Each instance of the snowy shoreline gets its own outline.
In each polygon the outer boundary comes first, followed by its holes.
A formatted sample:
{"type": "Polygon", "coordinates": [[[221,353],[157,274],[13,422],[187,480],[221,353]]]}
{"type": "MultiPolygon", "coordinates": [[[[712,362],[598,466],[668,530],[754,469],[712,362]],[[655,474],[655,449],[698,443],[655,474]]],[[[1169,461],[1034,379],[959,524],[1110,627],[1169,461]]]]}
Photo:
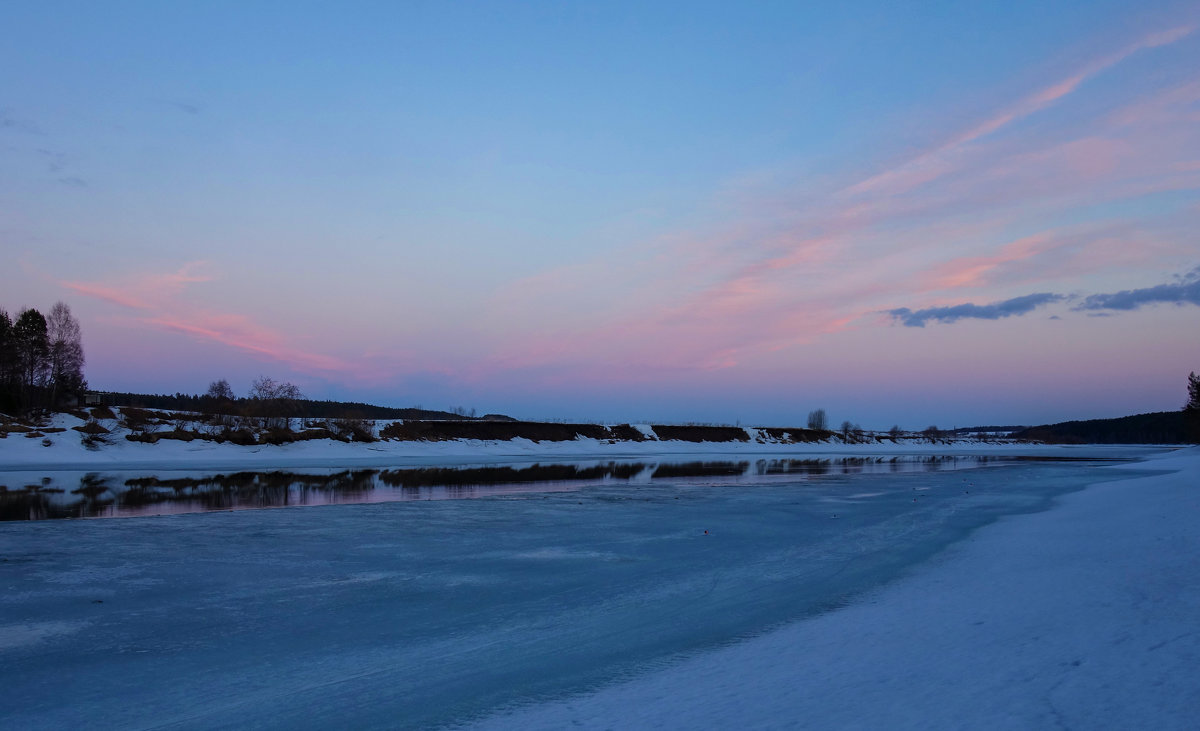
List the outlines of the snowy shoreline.
{"type": "MultiPolygon", "coordinates": [[[[1050,457],[1091,456],[1119,445],[1048,445],[1005,441],[912,439],[850,443],[835,439],[813,442],[781,442],[754,429],[745,429],[754,438],[742,441],[697,442],[651,438],[644,441],[606,440],[580,437],[569,441],[536,441],[524,438],[501,440],[455,439],[436,441],[388,440],[353,442],[321,439],[281,444],[246,445],[197,439],[190,441],[163,439],[153,443],[129,441],[120,433],[113,433],[101,444],[89,447],[76,428],[85,422],[62,413],[52,423],[59,431],[29,438],[17,433],[0,440],[0,471],[77,470],[173,470],[284,469],[351,466],[382,467],[410,465],[531,462],[541,460],[630,459],[660,458],[679,459],[706,457],[753,458],[952,455],[956,454],[1041,456],[1050,457]]],[[[1129,450],[1160,450],[1163,445],[1128,445],[1129,450]]],[[[653,436],[648,425],[637,427],[653,436]]]]}
{"type": "Polygon", "coordinates": [[[1200,689],[1193,672],[1200,645],[1194,622],[1200,603],[1200,492],[1200,447],[1158,456],[1129,467],[1171,470],[1165,474],[1097,484],[1062,498],[1052,511],[1004,518],[852,605],[577,697],[520,708],[485,719],[471,728],[604,728],[623,726],[682,728],[1131,728],[1190,729],[1200,711],[1200,689]]]}
{"type": "MultiPolygon", "coordinates": [[[[564,432],[552,438],[520,436],[492,439],[464,438],[345,440],[318,438],[278,444],[239,444],[196,430],[197,423],[180,438],[173,438],[169,419],[159,418],[157,428],[132,430],[123,412],[120,417],[88,420],[72,413],[57,413],[39,430],[13,431],[0,437],[0,471],[207,470],[292,469],[346,467],[382,467],[577,460],[736,458],[787,458],[919,456],[964,454],[1045,457],[1090,457],[1118,448],[1149,453],[1171,445],[1052,445],[1000,439],[930,439],[912,435],[895,439],[885,436],[848,438],[826,431],[827,438],[812,442],[813,434],[796,436],[805,431],[748,427],[658,427],[642,424],[611,429],[601,425],[568,425],[515,422],[531,430],[515,434],[538,434],[546,430],[564,432]],[[685,440],[707,435],[721,441],[689,441],[673,438],[667,430],[692,430],[685,440]],[[623,433],[635,433],[638,440],[618,437],[623,433]],[[597,432],[618,438],[593,438],[597,432]],[[103,436],[90,435],[87,429],[97,429],[103,436]],[[562,435],[578,434],[574,439],[562,435]]],[[[375,436],[385,431],[390,421],[361,422],[375,436]]]]}
{"type": "Polygon", "coordinates": [[[1159,450],[1172,445],[1062,445],[991,443],[973,441],[923,442],[900,444],[848,444],[823,442],[785,445],[779,444],[667,441],[610,443],[586,438],[567,442],[536,442],[524,439],[501,441],[459,440],[436,442],[400,442],[346,443],[327,441],[277,445],[242,446],[230,444],[171,442],[152,444],[123,442],[92,450],[71,444],[43,447],[38,441],[11,439],[0,445],[0,471],[77,470],[168,470],[318,468],[341,466],[376,467],[437,464],[514,463],[553,460],[735,458],[786,458],[922,456],[927,455],[1002,455],[1056,458],[1071,457],[1088,458],[1113,448],[1159,450]]]}

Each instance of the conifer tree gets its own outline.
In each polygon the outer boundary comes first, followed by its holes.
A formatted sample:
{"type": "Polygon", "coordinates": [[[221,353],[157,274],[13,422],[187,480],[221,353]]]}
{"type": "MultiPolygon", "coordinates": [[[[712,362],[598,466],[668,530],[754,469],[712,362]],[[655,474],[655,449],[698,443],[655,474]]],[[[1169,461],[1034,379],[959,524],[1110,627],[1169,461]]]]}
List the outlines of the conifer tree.
{"type": "Polygon", "coordinates": [[[43,315],[34,309],[25,309],[18,316],[13,326],[13,337],[18,377],[18,400],[22,408],[29,408],[33,406],[37,389],[44,388],[47,384],[49,371],[47,323],[43,315]]]}
{"type": "Polygon", "coordinates": [[[1185,419],[1192,441],[1200,444],[1200,377],[1193,371],[1188,378],[1188,400],[1183,409],[1185,419]]]}

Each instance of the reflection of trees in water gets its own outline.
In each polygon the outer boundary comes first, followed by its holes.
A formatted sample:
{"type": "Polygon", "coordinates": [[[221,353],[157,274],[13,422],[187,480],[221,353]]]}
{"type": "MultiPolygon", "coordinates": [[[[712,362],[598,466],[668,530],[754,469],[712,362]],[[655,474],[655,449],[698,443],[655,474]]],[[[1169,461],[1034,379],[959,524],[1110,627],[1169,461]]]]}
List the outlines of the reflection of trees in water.
{"type": "Polygon", "coordinates": [[[628,479],[643,471],[647,465],[639,463],[609,463],[587,467],[581,467],[567,464],[536,465],[520,468],[506,466],[475,468],[425,468],[386,470],[380,473],[379,479],[385,486],[402,488],[441,487],[583,480],[594,480],[607,478],[628,479]]]}
{"type": "Polygon", "coordinates": [[[695,463],[672,464],[662,464],[657,466],[651,477],[655,479],[670,478],[718,476],[739,476],[744,474],[749,466],[750,462],[693,462],[695,463]]]}
{"type": "Polygon", "coordinates": [[[264,472],[239,472],[194,478],[190,477],[165,479],[154,477],[133,478],[125,482],[129,488],[122,496],[122,506],[135,507],[153,502],[187,502],[211,510],[245,507],[278,507],[311,503],[313,493],[325,496],[338,493],[365,492],[373,489],[377,469],[349,470],[329,475],[298,473],[280,471],[264,472]]]}
{"type": "Polygon", "coordinates": [[[0,520],[32,520],[102,516],[120,512],[127,514],[227,509],[363,501],[365,495],[380,488],[395,490],[382,499],[417,499],[430,487],[450,498],[474,497],[479,486],[579,481],[628,480],[652,468],[651,479],[698,477],[735,477],[747,474],[804,477],[871,472],[928,471],[978,465],[991,461],[1009,461],[1022,458],[950,455],[855,457],[675,463],[610,462],[581,466],[570,464],[536,464],[528,466],[446,467],[344,470],[330,475],[281,471],[258,472],[246,471],[195,477],[139,477],[125,480],[123,485],[113,486],[112,479],[93,472],[82,476],[68,498],[45,477],[40,485],[28,485],[18,490],[0,490],[0,520]],[[176,506],[165,510],[157,505],[176,506]]]}
{"type": "Polygon", "coordinates": [[[909,455],[904,456],[842,457],[816,459],[762,460],[757,465],[757,474],[774,475],[818,476],[833,474],[853,475],[867,473],[932,471],[976,466],[984,464],[995,459],[985,455],[909,455]]]}
{"type": "Polygon", "coordinates": [[[757,466],[758,473],[765,475],[787,475],[810,476],[824,475],[829,473],[831,469],[830,461],[818,459],[805,459],[803,460],[780,460],[760,461],[757,466]]]}
{"type": "Polygon", "coordinates": [[[96,473],[89,473],[80,478],[79,486],[70,492],[80,498],[67,502],[56,498],[63,489],[51,487],[52,480],[48,477],[42,478],[41,483],[26,485],[21,491],[0,491],[0,521],[53,519],[91,517],[103,514],[115,501],[110,491],[109,480],[96,473]]]}
{"type": "Polygon", "coordinates": [[[115,511],[131,514],[154,511],[153,506],[168,505],[204,510],[220,510],[257,507],[273,507],[353,500],[382,486],[401,490],[405,497],[418,498],[422,488],[441,488],[447,497],[471,497],[477,492],[472,486],[581,480],[628,479],[647,469],[644,463],[610,463],[584,467],[557,464],[522,467],[375,469],[347,470],[329,475],[280,471],[261,472],[245,471],[195,477],[138,477],[125,480],[121,490],[112,486],[109,479],[92,472],[82,477],[77,488],[70,492],[79,499],[66,501],[50,496],[34,484],[21,491],[0,492],[0,520],[33,520],[108,515],[115,511]]]}
{"type": "Polygon", "coordinates": [[[72,517],[76,517],[61,506],[52,502],[49,495],[36,489],[38,486],[29,486],[22,491],[6,491],[0,495],[0,520],[11,521],[36,520],[72,517]]]}

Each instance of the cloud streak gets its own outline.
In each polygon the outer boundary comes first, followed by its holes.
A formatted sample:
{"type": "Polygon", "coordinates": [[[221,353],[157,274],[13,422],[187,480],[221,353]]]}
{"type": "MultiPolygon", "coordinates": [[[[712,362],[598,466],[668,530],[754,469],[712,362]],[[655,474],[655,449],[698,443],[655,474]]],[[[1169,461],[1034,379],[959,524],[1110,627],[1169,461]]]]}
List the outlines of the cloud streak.
{"type": "MultiPolygon", "coordinates": [[[[913,310],[909,308],[897,308],[886,311],[893,319],[907,327],[922,327],[931,322],[952,323],[966,319],[994,320],[1027,314],[1047,304],[1073,299],[1070,295],[1051,293],[1037,293],[1017,297],[985,305],[970,303],[913,310]]],[[[1071,309],[1081,312],[1087,312],[1092,316],[1111,316],[1111,311],[1129,311],[1156,304],[1195,305],[1200,307],[1200,266],[1178,277],[1175,282],[1156,286],[1088,296],[1071,309]]]]}
{"type": "Polygon", "coordinates": [[[1028,96],[983,122],[904,163],[890,170],[877,174],[850,187],[847,192],[854,194],[871,193],[901,193],[934,180],[954,170],[957,166],[953,156],[960,148],[990,135],[1014,123],[1037,113],[1076,91],[1083,82],[1116,65],[1139,51],[1173,44],[1192,34],[1194,26],[1181,26],[1145,36],[1112,54],[1096,59],[1079,70],[1028,96]]]}
{"type": "Polygon", "coordinates": [[[173,331],[184,333],[195,338],[219,343],[253,355],[284,363],[303,371],[312,372],[349,373],[364,375],[363,369],[339,358],[290,346],[281,334],[258,325],[245,316],[217,313],[198,313],[187,317],[165,316],[143,319],[145,323],[173,331]]]}
{"type": "Polygon", "coordinates": [[[76,292],[138,312],[134,322],[164,330],[185,334],[196,339],[220,344],[257,357],[275,361],[311,374],[337,374],[360,379],[378,381],[385,377],[379,369],[326,354],[298,347],[283,333],[260,325],[248,316],[231,313],[216,312],[196,306],[184,293],[189,285],[212,281],[213,277],[205,271],[207,262],[189,262],[173,272],[130,275],[115,283],[71,281],[59,281],[61,285],[76,292]]]}
{"type": "Polygon", "coordinates": [[[930,321],[950,323],[965,319],[996,320],[1026,314],[1044,305],[1065,299],[1064,295],[1049,293],[1037,293],[983,305],[967,303],[952,306],[927,308],[915,311],[908,308],[889,309],[888,314],[907,327],[923,328],[930,321]]]}
{"type": "Polygon", "coordinates": [[[933,292],[962,291],[966,305],[904,312],[915,324],[1017,316],[1051,303],[1083,275],[1166,262],[1175,267],[1189,251],[1186,228],[1198,213],[1170,214],[1140,206],[1139,199],[1169,191],[1189,191],[1200,187],[1200,168],[1188,165],[1200,140],[1195,117],[1200,88],[1186,69],[1171,69],[1156,88],[1126,86],[1104,101],[1113,112],[1096,116],[1089,82],[1133,56],[1196,37],[1193,25],[1180,24],[1098,52],[1089,61],[1046,74],[1053,82],[1032,88],[1014,103],[975,122],[910,159],[867,177],[801,178],[773,185],[773,178],[737,189],[733,216],[707,231],[665,233],[633,255],[624,250],[596,261],[550,270],[515,284],[507,297],[493,302],[497,320],[523,323],[494,358],[504,364],[554,363],[575,369],[582,362],[603,364],[612,371],[722,368],[774,359],[777,351],[803,346],[824,335],[866,326],[895,301],[916,300],[933,292]],[[578,293],[596,292],[601,280],[606,293],[568,323],[561,303],[582,301],[578,293]],[[1038,125],[1017,124],[1053,106],[1065,108],[1078,102],[1086,112],[1072,116],[1070,108],[1038,125]],[[1009,298],[1024,291],[1043,294],[1009,298]]]}
{"type": "Polygon", "coordinates": [[[174,272],[160,273],[139,273],[126,276],[114,283],[72,281],[68,280],[59,281],[60,285],[83,294],[131,309],[148,310],[166,304],[178,295],[186,285],[211,281],[212,277],[203,271],[209,264],[203,261],[193,261],[185,264],[174,272]]]}
{"type": "Polygon", "coordinates": [[[1073,309],[1080,311],[1090,311],[1107,310],[1128,311],[1155,304],[1200,305],[1200,266],[1179,277],[1175,283],[1165,284],[1147,288],[1127,290],[1109,294],[1097,294],[1089,296],[1081,303],[1073,309]]]}

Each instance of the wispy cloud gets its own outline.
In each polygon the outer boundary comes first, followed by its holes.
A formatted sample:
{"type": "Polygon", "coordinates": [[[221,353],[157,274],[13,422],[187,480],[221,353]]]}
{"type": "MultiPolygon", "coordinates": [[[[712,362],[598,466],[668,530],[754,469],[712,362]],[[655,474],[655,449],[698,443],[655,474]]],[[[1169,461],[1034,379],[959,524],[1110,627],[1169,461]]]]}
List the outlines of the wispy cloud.
{"type": "Polygon", "coordinates": [[[73,156],[61,151],[40,147],[35,149],[37,154],[45,162],[46,170],[59,183],[70,187],[83,188],[89,187],[88,181],[74,170],[75,160],[73,156]]]}
{"type": "Polygon", "coordinates": [[[1095,294],[1087,297],[1073,309],[1081,311],[1112,310],[1127,311],[1155,304],[1200,305],[1200,266],[1187,273],[1177,277],[1175,282],[1147,288],[1125,290],[1109,294],[1095,294]]]}
{"type": "MultiPolygon", "coordinates": [[[[897,308],[885,311],[896,321],[908,327],[922,327],[931,322],[951,323],[965,319],[993,320],[1027,314],[1047,304],[1075,299],[1072,295],[1050,293],[1036,293],[982,305],[970,303],[913,310],[909,308],[897,308]]],[[[1200,305],[1200,266],[1186,273],[1176,276],[1174,282],[1145,288],[1133,289],[1110,293],[1089,295],[1071,309],[1076,311],[1089,312],[1090,316],[1110,316],[1112,311],[1128,311],[1155,304],[1200,305]]]]}
{"type": "Polygon", "coordinates": [[[142,319],[148,324],[229,346],[252,355],[287,364],[303,372],[316,373],[346,373],[363,374],[363,368],[340,358],[291,346],[282,334],[259,325],[246,316],[224,313],[199,312],[186,315],[166,315],[142,319]]]}
{"type": "Polygon", "coordinates": [[[926,280],[925,288],[933,290],[959,288],[975,286],[985,283],[997,270],[1015,263],[1028,261],[1055,244],[1055,239],[1051,234],[1044,232],[1018,239],[1002,246],[998,252],[992,255],[956,258],[937,266],[926,280]]]}
{"type": "Polygon", "coordinates": [[[923,328],[930,321],[951,323],[964,319],[996,320],[1026,314],[1044,305],[1065,299],[1064,295],[1049,293],[1037,293],[983,305],[967,303],[952,306],[927,308],[914,311],[908,308],[889,309],[888,314],[906,326],[923,328]]]}
{"type": "Polygon", "coordinates": [[[20,117],[8,108],[0,108],[0,130],[5,130],[33,134],[40,134],[41,130],[37,125],[30,121],[20,117]]]}
{"type": "Polygon", "coordinates": [[[870,193],[874,194],[903,192],[936,179],[957,168],[955,153],[964,146],[991,135],[1016,122],[1035,114],[1076,91],[1083,82],[1116,65],[1138,52],[1175,43],[1190,35],[1195,27],[1188,25],[1146,35],[1114,53],[1099,57],[1053,83],[1025,97],[1006,109],[896,167],[875,175],[848,188],[847,192],[855,194],[870,193]]]}
{"type": "Polygon", "coordinates": [[[78,293],[137,311],[130,321],[188,335],[194,338],[227,346],[251,355],[285,364],[299,371],[319,375],[341,375],[358,379],[379,380],[385,376],[379,369],[364,363],[353,362],[296,345],[291,337],[280,331],[261,325],[248,315],[216,311],[199,305],[185,291],[190,285],[213,281],[207,261],[189,262],[173,272],[131,274],[115,282],[59,281],[61,285],[78,293]]]}
{"type": "Polygon", "coordinates": [[[154,98],[150,100],[157,104],[171,108],[189,115],[198,115],[202,111],[200,107],[194,104],[173,100],[161,98],[154,98]]]}
{"type": "Polygon", "coordinates": [[[204,261],[193,261],[185,264],[174,272],[160,273],[133,273],[120,277],[115,282],[88,282],[65,280],[58,282],[63,286],[86,295],[129,308],[146,310],[165,306],[189,284],[211,281],[212,277],[204,271],[210,265],[204,261]]]}
{"type": "Polygon", "coordinates": [[[137,295],[123,287],[119,287],[98,283],[71,281],[59,281],[60,285],[77,292],[103,301],[134,309],[151,309],[151,304],[137,295]]]}
{"type": "MultiPolygon", "coordinates": [[[[738,186],[733,219],[708,229],[668,234],[636,251],[625,249],[600,260],[549,271],[519,282],[493,303],[493,317],[526,325],[501,346],[496,360],[505,363],[600,363],[616,369],[728,367],[832,333],[873,324],[889,304],[949,289],[972,293],[965,309],[927,308],[908,313],[922,323],[1009,316],[1055,301],[1048,292],[1070,286],[1087,274],[1179,261],[1191,248],[1186,226],[1137,204],[1139,197],[1200,188],[1200,169],[1186,164],[1200,147],[1200,128],[1195,119],[1200,89],[1187,73],[1165,74],[1158,89],[1126,86],[1104,102],[1113,112],[1057,115],[1045,125],[1017,125],[1050,107],[1091,102],[1087,82],[1135,55],[1195,37],[1192,25],[1180,25],[1095,54],[1092,60],[1048,75],[1054,81],[1029,92],[1015,102],[904,162],[848,185],[831,178],[738,186]],[[589,305],[578,317],[559,314],[585,299],[589,305]],[[1106,202],[1131,203],[1108,214],[1097,211],[1106,202]],[[1003,298],[1035,289],[1045,295],[1003,298]]],[[[1179,214],[1191,224],[1198,213],[1179,214]]]]}

